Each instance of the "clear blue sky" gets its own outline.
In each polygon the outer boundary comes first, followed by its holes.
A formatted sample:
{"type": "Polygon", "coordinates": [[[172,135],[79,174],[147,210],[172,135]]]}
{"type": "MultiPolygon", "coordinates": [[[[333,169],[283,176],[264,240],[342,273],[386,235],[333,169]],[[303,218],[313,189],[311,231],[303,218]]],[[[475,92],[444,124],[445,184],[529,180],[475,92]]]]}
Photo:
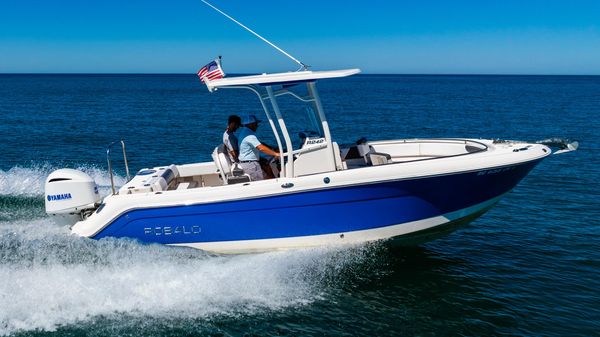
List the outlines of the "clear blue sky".
{"type": "MultiPolygon", "coordinates": [[[[453,1],[338,1],[212,0],[214,4],[274,42],[315,69],[358,67],[367,73],[568,74],[600,74],[600,1],[553,0],[453,1]]],[[[0,72],[192,73],[217,55],[223,55],[225,71],[230,73],[296,70],[295,64],[197,0],[163,1],[143,0],[1,0],[0,5],[0,72]]]]}

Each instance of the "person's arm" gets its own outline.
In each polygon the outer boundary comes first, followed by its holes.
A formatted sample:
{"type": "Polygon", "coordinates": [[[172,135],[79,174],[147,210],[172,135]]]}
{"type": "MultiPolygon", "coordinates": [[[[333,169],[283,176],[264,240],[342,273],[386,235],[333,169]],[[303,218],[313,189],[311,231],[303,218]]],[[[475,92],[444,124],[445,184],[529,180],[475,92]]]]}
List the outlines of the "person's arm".
{"type": "Polygon", "coordinates": [[[268,155],[276,157],[279,157],[279,153],[274,151],[268,147],[262,144],[259,144],[259,145],[255,147],[260,151],[268,155]]]}
{"type": "MultiPolygon", "coordinates": [[[[226,148],[228,153],[232,159],[236,162],[238,161],[238,154],[234,147],[232,143],[232,140],[226,131],[223,136],[223,142],[226,148]]],[[[237,139],[236,138],[232,139],[237,143],[237,139]]]]}
{"type": "Polygon", "coordinates": [[[263,145],[276,152],[280,152],[278,150],[278,147],[272,146],[268,144],[264,143],[260,143],[263,145]]]}

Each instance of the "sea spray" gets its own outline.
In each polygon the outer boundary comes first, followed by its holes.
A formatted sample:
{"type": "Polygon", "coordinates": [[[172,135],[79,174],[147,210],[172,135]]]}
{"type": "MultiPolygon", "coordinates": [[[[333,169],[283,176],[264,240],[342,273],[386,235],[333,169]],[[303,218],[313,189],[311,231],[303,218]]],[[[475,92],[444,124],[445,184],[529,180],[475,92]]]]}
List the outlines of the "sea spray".
{"type": "Polygon", "coordinates": [[[57,226],[48,218],[0,223],[0,300],[0,336],[26,330],[54,330],[59,327],[100,317],[110,317],[124,314],[136,317],[147,317],[209,319],[216,316],[248,315],[310,304],[326,297],[327,291],[356,268],[364,270],[361,266],[372,256],[370,246],[310,249],[247,255],[215,256],[198,250],[154,245],[142,245],[130,240],[110,239],[96,241],[71,235],[66,227],[57,226]]]}

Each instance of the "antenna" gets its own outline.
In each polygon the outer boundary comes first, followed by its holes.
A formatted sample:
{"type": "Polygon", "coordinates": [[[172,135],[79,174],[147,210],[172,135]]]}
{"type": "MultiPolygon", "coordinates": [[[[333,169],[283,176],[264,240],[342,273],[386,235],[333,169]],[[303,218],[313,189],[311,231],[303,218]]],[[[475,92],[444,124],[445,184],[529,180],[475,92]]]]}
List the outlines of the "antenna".
{"type": "Polygon", "coordinates": [[[285,51],[266,39],[255,32],[238,21],[229,15],[214,6],[205,0],[200,0],[204,3],[213,9],[229,19],[243,28],[254,35],[262,40],[295,62],[300,65],[301,68],[298,70],[307,70],[309,67],[285,51]]]}

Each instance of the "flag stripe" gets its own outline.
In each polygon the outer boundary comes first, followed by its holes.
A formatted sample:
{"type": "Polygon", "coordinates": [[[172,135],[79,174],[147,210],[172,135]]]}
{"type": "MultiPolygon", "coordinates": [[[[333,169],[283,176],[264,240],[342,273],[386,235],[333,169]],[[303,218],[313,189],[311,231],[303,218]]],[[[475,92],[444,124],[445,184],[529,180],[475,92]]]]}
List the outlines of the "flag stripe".
{"type": "Polygon", "coordinates": [[[206,65],[200,69],[197,73],[197,74],[202,82],[205,82],[205,80],[209,81],[221,78],[225,77],[224,76],[224,74],[220,66],[217,62],[216,60],[215,60],[206,65]]]}

